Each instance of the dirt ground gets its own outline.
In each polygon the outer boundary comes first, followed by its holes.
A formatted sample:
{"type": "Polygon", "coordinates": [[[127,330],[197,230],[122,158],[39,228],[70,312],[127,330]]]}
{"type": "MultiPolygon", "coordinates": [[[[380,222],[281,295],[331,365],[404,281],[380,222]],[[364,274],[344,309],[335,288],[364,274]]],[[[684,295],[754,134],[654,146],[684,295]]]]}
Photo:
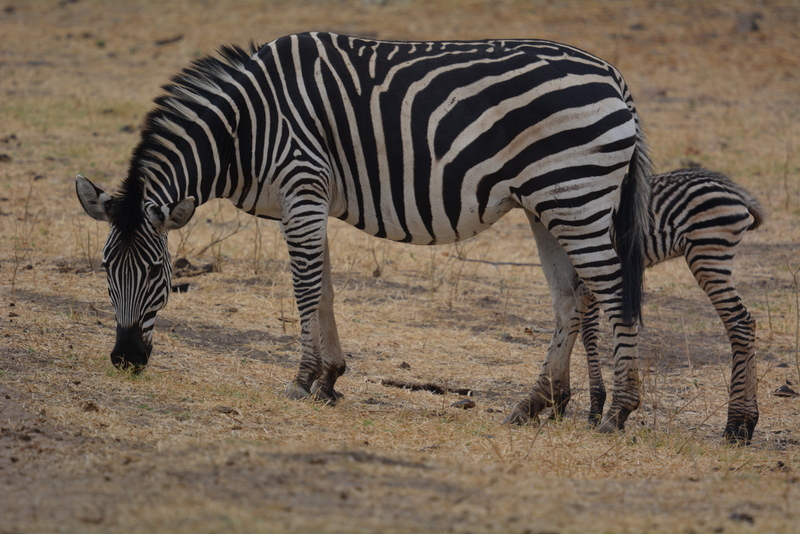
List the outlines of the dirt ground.
{"type": "Polygon", "coordinates": [[[800,6],[794,1],[666,2],[635,0],[600,2],[398,0],[306,1],[201,1],[4,0],[0,7],[0,455],[0,533],[45,532],[530,532],[800,532],[800,398],[775,394],[782,385],[800,392],[800,120],[800,6]],[[723,446],[730,350],[720,320],[681,259],[648,270],[640,357],[645,401],[623,434],[606,436],[587,428],[588,396],[584,351],[577,347],[572,365],[573,398],[564,420],[521,428],[502,425],[503,417],[534,382],[553,328],[549,295],[523,215],[514,212],[472,241],[429,249],[379,241],[334,220],[330,228],[337,317],[349,369],[337,385],[346,397],[336,408],[286,400],[281,393],[299,363],[298,320],[292,297],[285,246],[275,225],[240,214],[227,203],[209,202],[171,241],[173,258],[183,258],[173,282],[187,286],[158,317],[152,365],[141,376],[116,371],[109,361],[115,322],[98,262],[107,227],[87,218],[74,195],[74,175],[80,173],[111,190],[123,176],[142,120],[171,74],[223,43],[260,42],[304,30],[326,30],[369,37],[402,39],[545,38],[574,44],[613,62],[624,74],[643,118],[657,171],[697,164],[727,173],[756,194],[771,214],[766,226],[747,235],[736,258],[737,287],[758,323],[760,421],[751,447],[723,446]],[[445,394],[386,386],[386,381],[435,385],[445,394]],[[466,398],[474,407],[453,406],[466,398]]]}

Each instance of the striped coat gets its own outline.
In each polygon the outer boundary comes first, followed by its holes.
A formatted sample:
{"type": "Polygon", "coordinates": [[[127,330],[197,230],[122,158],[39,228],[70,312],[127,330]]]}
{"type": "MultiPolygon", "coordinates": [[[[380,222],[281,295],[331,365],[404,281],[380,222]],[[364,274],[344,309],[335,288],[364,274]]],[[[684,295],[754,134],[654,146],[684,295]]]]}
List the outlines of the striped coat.
{"type": "MultiPolygon", "coordinates": [[[[728,440],[749,442],[758,419],[758,409],[756,395],[757,381],[755,371],[755,321],[743,303],[735,287],[732,274],[735,252],[746,232],[760,227],[765,219],[765,211],[754,196],[722,174],[704,169],[685,169],[652,176],[652,201],[653,225],[645,249],[646,265],[650,266],[680,256],[684,257],[698,284],[707,295],[723,322],[732,348],[732,365],[728,419],[724,434],[728,440]]],[[[600,364],[598,345],[599,305],[590,293],[584,293],[586,297],[581,326],[582,340],[587,353],[590,385],[590,421],[599,422],[606,396],[600,364]]]]}
{"type": "MultiPolygon", "coordinates": [[[[165,233],[186,223],[197,205],[223,197],[247,213],[279,221],[288,246],[295,295],[301,320],[302,355],[296,377],[286,388],[291,399],[312,396],[333,403],[339,398],[333,386],[346,367],[335,322],[326,229],[327,217],[337,217],[374,236],[423,245],[449,243],[474,236],[514,208],[525,209],[545,263],[553,295],[559,301],[581,280],[596,294],[612,325],[616,365],[614,397],[603,430],[619,429],[639,402],[635,356],[636,324],[640,308],[643,243],[647,222],[649,159],[633,101],[621,74],[610,64],[573,47],[540,40],[495,40],[464,42],[411,42],[377,41],[326,33],[289,35],[248,51],[235,47],[222,48],[220,57],[199,59],[173,79],[149,116],[119,194],[111,195],[80,176],[76,183],[79,200],[91,217],[111,223],[104,255],[118,319],[117,340],[111,360],[140,369],[148,362],[154,316],[166,303],[169,269],[152,267],[168,264],[165,233]]],[[[519,403],[508,420],[523,424],[569,388],[563,365],[570,357],[558,331],[531,395],[519,403]]],[[[573,311],[555,306],[556,324],[563,324],[573,311]]]]}

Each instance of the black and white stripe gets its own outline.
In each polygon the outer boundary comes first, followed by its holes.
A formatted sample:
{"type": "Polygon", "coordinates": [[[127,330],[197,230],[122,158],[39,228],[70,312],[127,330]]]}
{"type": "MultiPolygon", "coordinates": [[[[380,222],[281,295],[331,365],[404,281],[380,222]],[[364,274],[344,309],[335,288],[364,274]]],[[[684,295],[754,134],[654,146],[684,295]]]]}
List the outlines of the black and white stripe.
{"type": "MultiPolygon", "coordinates": [[[[513,208],[525,208],[541,251],[545,250],[553,295],[572,291],[579,278],[597,295],[613,326],[618,374],[606,429],[621,428],[628,413],[639,405],[636,363],[636,324],[640,307],[643,243],[649,194],[649,161],[632,98],[619,72],[606,62],[573,47],[537,40],[496,40],[469,42],[386,42],[319,32],[282,37],[258,49],[223,48],[220,58],[203,58],[176,76],[150,116],[121,191],[101,214],[119,231],[110,234],[134,248],[130,237],[142,230],[142,212],[161,212],[176,226],[186,221],[172,210],[190,198],[197,206],[213,198],[226,198],[247,213],[280,221],[288,246],[295,292],[301,319],[303,353],[297,377],[287,390],[291,397],[315,396],[335,402],[333,385],[345,367],[334,319],[326,234],[327,216],[335,216],[370,234],[398,241],[427,245],[449,243],[477,235],[513,208]]],[[[518,405],[510,419],[522,423],[554,401],[554,391],[569,387],[561,369],[569,357],[558,333],[530,398],[518,405]]],[[[79,180],[79,195],[84,206],[101,205],[96,188],[79,180]]],[[[141,294],[139,274],[126,291],[141,294]]],[[[554,305],[558,325],[570,312],[554,305]]]]}
{"type": "MultiPolygon", "coordinates": [[[[733,262],[737,247],[747,231],[758,228],[765,219],[765,212],[754,196],[722,174],[704,169],[685,169],[652,176],[652,198],[653,226],[645,248],[646,265],[650,266],[683,255],[699,286],[704,290],[723,322],[732,348],[732,369],[727,424],[723,435],[730,441],[750,441],[759,416],[756,396],[757,382],[755,372],[755,321],[744,305],[735,287],[732,274],[733,262]]],[[[601,369],[598,349],[599,303],[587,293],[587,307],[582,318],[581,333],[588,360],[590,388],[590,421],[599,422],[606,396],[601,369]]]]}

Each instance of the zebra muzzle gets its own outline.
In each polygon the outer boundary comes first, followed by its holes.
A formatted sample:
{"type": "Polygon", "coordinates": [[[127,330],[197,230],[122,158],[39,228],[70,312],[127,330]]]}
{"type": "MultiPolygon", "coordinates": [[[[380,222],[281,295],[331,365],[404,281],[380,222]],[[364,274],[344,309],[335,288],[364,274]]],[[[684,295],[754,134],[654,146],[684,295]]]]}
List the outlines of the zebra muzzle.
{"type": "Polygon", "coordinates": [[[116,368],[131,370],[135,372],[139,372],[147,365],[152,346],[144,342],[142,330],[140,326],[129,327],[127,328],[117,325],[116,330],[116,338],[115,345],[110,355],[112,363],[116,368]]]}

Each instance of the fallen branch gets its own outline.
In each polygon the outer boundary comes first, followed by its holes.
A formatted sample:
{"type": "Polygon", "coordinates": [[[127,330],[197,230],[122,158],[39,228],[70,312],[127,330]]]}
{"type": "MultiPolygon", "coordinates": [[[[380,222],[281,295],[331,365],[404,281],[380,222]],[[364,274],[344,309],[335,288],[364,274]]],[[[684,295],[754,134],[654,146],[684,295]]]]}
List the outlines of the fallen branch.
{"type": "Polygon", "coordinates": [[[438,395],[444,395],[448,393],[453,393],[468,396],[472,394],[472,390],[468,388],[453,388],[445,387],[432,383],[418,383],[408,382],[391,379],[381,379],[379,383],[385,386],[407,389],[414,391],[428,391],[438,395]]]}
{"type": "Polygon", "coordinates": [[[499,266],[505,266],[528,267],[541,267],[541,264],[537,263],[506,262],[494,262],[486,260],[477,259],[463,258],[458,256],[454,256],[460,261],[469,262],[488,264],[496,267],[499,266]]]}

